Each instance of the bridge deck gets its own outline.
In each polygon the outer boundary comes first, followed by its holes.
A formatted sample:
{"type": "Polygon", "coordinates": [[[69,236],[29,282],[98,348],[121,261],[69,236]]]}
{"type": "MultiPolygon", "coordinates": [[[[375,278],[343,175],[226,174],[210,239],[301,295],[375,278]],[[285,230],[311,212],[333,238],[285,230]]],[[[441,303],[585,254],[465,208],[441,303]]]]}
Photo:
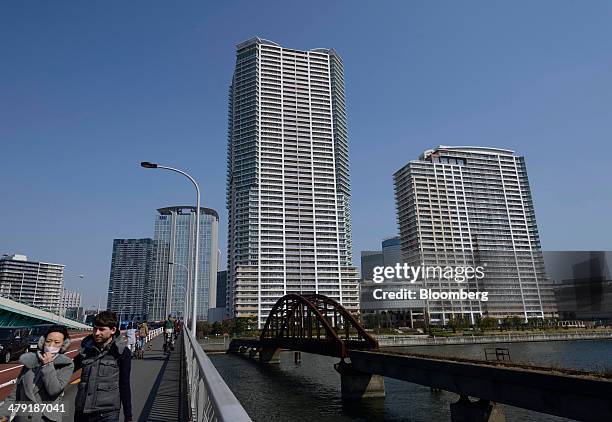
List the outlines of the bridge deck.
{"type": "MultiPolygon", "coordinates": [[[[180,337],[174,350],[167,359],[163,352],[163,338],[159,336],[152,340],[152,350],[145,352],[145,359],[132,359],[131,384],[133,416],[134,421],[168,422],[188,420],[186,394],[183,390],[185,377],[181,375],[184,369],[181,354],[182,346],[180,337]]],[[[77,389],[75,384],[69,386],[66,390],[64,401],[68,412],[64,420],[73,420],[74,404],[77,389]]],[[[124,421],[122,413],[119,421],[124,421]]]]}

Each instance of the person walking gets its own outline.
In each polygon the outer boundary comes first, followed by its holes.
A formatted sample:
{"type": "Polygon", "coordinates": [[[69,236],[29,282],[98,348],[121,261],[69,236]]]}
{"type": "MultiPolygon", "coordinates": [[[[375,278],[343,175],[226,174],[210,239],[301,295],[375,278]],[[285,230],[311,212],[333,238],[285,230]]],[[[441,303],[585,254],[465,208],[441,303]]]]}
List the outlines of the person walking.
{"type": "Polygon", "coordinates": [[[47,330],[46,334],[39,339],[36,352],[26,352],[19,358],[23,367],[17,379],[15,387],[5,400],[0,410],[0,421],[11,420],[17,422],[57,422],[62,420],[62,414],[65,410],[62,401],[63,392],[69,382],[73,372],[74,364],[71,358],[65,355],[70,343],[69,335],[65,326],[53,325],[47,330]],[[29,405],[23,410],[11,411],[11,407],[17,403],[29,405]],[[35,407],[31,406],[38,404],[41,411],[34,411],[35,407]]]}
{"type": "Polygon", "coordinates": [[[139,337],[140,347],[143,351],[144,350],[145,342],[145,340],[149,333],[148,324],[147,326],[147,321],[144,321],[141,325],[139,329],[139,337]]]}
{"type": "Polygon", "coordinates": [[[125,339],[121,337],[116,314],[110,311],[104,311],[95,316],[93,323],[93,333],[82,340],[80,351],[75,359],[75,370],[82,369],[81,377],[75,402],[75,422],[118,422],[122,406],[125,422],[132,422],[132,414],[130,378],[131,370],[131,352],[127,347],[125,339]]]}
{"type": "Polygon", "coordinates": [[[129,350],[133,353],[135,348],[136,340],[136,331],[137,331],[134,323],[130,322],[127,328],[126,333],[127,339],[127,343],[129,350]]]}

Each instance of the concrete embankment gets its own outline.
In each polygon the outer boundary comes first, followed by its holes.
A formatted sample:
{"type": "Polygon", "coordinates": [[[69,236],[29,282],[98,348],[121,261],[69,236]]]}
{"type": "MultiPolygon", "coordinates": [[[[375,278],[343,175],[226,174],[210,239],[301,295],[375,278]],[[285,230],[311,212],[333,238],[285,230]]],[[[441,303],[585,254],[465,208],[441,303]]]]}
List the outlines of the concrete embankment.
{"type": "Polygon", "coordinates": [[[401,346],[443,345],[472,344],[504,343],[523,342],[559,341],[578,340],[589,340],[612,339],[612,331],[603,331],[599,332],[593,332],[581,333],[577,332],[565,333],[529,333],[523,334],[511,333],[498,335],[472,336],[467,335],[447,337],[431,337],[422,335],[408,336],[376,336],[380,346],[386,347],[401,346]]]}

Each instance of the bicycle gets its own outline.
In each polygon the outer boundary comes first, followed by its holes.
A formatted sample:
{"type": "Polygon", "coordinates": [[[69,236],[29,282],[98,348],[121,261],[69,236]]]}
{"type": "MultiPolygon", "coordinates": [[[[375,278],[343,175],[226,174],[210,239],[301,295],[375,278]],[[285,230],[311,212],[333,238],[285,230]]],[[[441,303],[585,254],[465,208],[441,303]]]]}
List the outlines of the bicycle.
{"type": "Polygon", "coordinates": [[[164,353],[168,354],[172,351],[174,350],[174,337],[172,332],[167,330],[164,334],[164,346],[163,344],[164,353]]]}
{"type": "Polygon", "coordinates": [[[144,355],[144,351],[143,347],[141,347],[140,341],[137,341],[135,348],[135,350],[134,355],[136,359],[143,359],[144,355]]]}

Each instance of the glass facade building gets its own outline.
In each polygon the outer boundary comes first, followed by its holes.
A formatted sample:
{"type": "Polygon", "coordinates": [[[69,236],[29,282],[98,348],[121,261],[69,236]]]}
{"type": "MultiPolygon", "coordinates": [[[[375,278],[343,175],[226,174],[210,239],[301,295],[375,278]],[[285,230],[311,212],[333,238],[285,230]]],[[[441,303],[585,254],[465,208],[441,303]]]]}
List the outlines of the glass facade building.
{"type": "Polygon", "coordinates": [[[347,121],[344,92],[343,64],[338,54],[329,48],[303,51],[284,48],[273,42],[254,38],[237,45],[235,70],[229,93],[229,124],[227,190],[228,226],[228,307],[231,316],[257,317],[259,328],[263,325],[272,307],[280,297],[288,293],[319,293],[334,298],[353,311],[358,311],[357,270],[352,265],[347,121]]]}
{"type": "MultiPolygon", "coordinates": [[[[159,214],[156,218],[154,238],[157,244],[154,276],[149,292],[149,318],[153,320],[163,320],[170,314],[184,319],[186,308],[191,316],[192,302],[192,285],[193,265],[195,258],[196,208],[189,206],[177,206],[158,209],[159,214]]],[[[202,207],[200,213],[199,266],[197,297],[197,320],[207,320],[209,308],[216,308],[218,257],[218,227],[219,217],[215,210],[202,207]]]]}
{"type": "Polygon", "coordinates": [[[559,318],[569,320],[593,320],[612,321],[612,276],[610,268],[612,267],[612,251],[544,251],[544,257],[547,273],[553,282],[559,318]]]}

